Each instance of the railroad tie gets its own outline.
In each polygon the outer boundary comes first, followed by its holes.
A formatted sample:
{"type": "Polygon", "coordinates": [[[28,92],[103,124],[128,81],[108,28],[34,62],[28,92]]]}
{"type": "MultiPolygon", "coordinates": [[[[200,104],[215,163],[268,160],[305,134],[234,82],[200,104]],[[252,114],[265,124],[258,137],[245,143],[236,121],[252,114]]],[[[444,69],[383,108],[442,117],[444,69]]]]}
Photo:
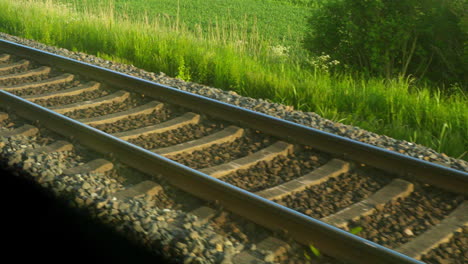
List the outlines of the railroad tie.
{"type": "Polygon", "coordinates": [[[8,114],[4,112],[0,112],[0,122],[4,121],[4,120],[8,119],[9,115],[8,114]]]}
{"type": "Polygon", "coordinates": [[[44,153],[48,153],[61,152],[70,151],[73,149],[73,145],[70,143],[66,141],[59,140],[49,145],[40,147],[32,150],[31,149],[30,153],[35,154],[44,153]]]}
{"type": "Polygon", "coordinates": [[[116,133],[111,135],[119,138],[123,140],[127,140],[141,136],[152,134],[157,134],[177,129],[190,124],[196,124],[200,122],[200,115],[190,112],[183,115],[156,125],[135,129],[123,132],[116,133]]]}
{"type": "Polygon", "coordinates": [[[150,150],[156,153],[165,156],[172,156],[180,153],[189,154],[197,150],[209,147],[215,144],[219,144],[231,142],[243,136],[244,130],[241,128],[234,126],[229,126],[223,130],[205,137],[195,140],[190,141],[173,146],[165,148],[156,149],[150,150]]]}
{"type": "Polygon", "coordinates": [[[362,216],[369,215],[376,211],[377,208],[384,205],[389,202],[397,200],[398,198],[402,198],[406,197],[412,193],[414,188],[413,184],[407,181],[400,179],[394,179],[391,183],[385,186],[381,189],[366,199],[352,205],[332,215],[323,218],[320,220],[330,224],[342,228],[346,227],[349,221],[355,220],[362,216]]]}
{"type": "MultiPolygon", "coordinates": [[[[92,91],[96,90],[100,88],[100,83],[95,82],[91,81],[90,83],[84,84],[79,85],[79,86],[63,90],[52,92],[35,95],[23,96],[23,98],[30,101],[43,100],[58,97],[73,96],[92,91]]],[[[74,75],[68,74],[64,74],[60,76],[60,78],[53,81],[55,83],[52,83],[52,79],[56,78],[47,79],[51,81],[46,84],[56,84],[57,82],[63,83],[73,80],[74,75]]]]}
{"type": "Polygon", "coordinates": [[[197,220],[194,223],[194,224],[199,226],[205,224],[215,216],[216,216],[217,212],[217,211],[209,207],[205,206],[202,206],[190,212],[190,213],[196,216],[197,216],[197,220]]]}
{"type": "Polygon", "coordinates": [[[24,72],[20,73],[11,74],[0,76],[0,81],[6,81],[10,80],[26,78],[30,77],[34,77],[43,75],[48,74],[50,73],[51,69],[50,67],[43,66],[38,68],[24,72]]]}
{"type": "Polygon", "coordinates": [[[269,161],[281,155],[286,155],[293,151],[293,145],[282,141],[279,141],[253,154],[230,162],[216,166],[208,168],[202,169],[200,171],[215,178],[219,178],[231,173],[240,169],[244,169],[252,166],[256,164],[261,161],[269,161]]]}
{"type": "Polygon", "coordinates": [[[397,251],[408,256],[419,260],[422,256],[440,245],[449,241],[455,232],[460,232],[463,228],[468,226],[468,201],[465,201],[461,204],[450,214],[438,224],[409,242],[403,245],[395,251],[397,251]]]}
{"type": "MultiPolygon", "coordinates": [[[[8,114],[4,112],[0,112],[0,122],[4,121],[4,120],[8,119],[8,114]]],[[[5,145],[5,143],[4,142],[0,142],[0,149],[2,149],[5,145]]]]}
{"type": "MultiPolygon", "coordinates": [[[[48,85],[53,85],[60,84],[68,82],[70,82],[74,79],[74,75],[70,74],[63,74],[61,75],[56,77],[50,78],[43,80],[29,83],[21,84],[5,87],[0,87],[0,89],[10,92],[13,91],[19,91],[34,88],[36,88],[48,85]]],[[[28,100],[37,96],[33,95],[31,96],[24,96],[23,98],[28,100]]],[[[38,98],[41,99],[43,98],[38,98]]]]}
{"type": "Polygon", "coordinates": [[[64,170],[63,174],[68,175],[80,174],[93,173],[103,173],[109,171],[113,169],[113,164],[110,162],[104,159],[96,159],[94,160],[89,162],[85,164],[75,167],[64,170]]]}
{"type": "Polygon", "coordinates": [[[268,237],[264,239],[260,242],[256,244],[257,251],[271,251],[272,253],[268,256],[261,256],[256,252],[249,250],[244,250],[238,254],[233,257],[232,262],[234,264],[247,264],[262,263],[266,263],[266,260],[270,261],[274,261],[274,259],[283,255],[287,253],[290,248],[289,244],[280,239],[272,236],[268,236],[268,237]]]}
{"type": "Polygon", "coordinates": [[[154,182],[149,180],[145,180],[124,190],[118,192],[112,195],[116,198],[122,200],[139,197],[146,195],[148,195],[152,196],[157,195],[161,190],[162,192],[162,186],[154,182]]]}
{"type": "Polygon", "coordinates": [[[337,159],[332,159],[331,161],[307,174],[301,177],[271,188],[257,192],[255,194],[267,199],[271,200],[275,199],[279,199],[287,195],[289,195],[295,192],[301,191],[308,187],[322,183],[332,178],[337,177],[342,174],[348,172],[350,169],[350,163],[337,159]]]}
{"type": "Polygon", "coordinates": [[[95,125],[99,125],[117,122],[117,121],[131,117],[139,115],[148,114],[152,113],[153,111],[157,111],[163,108],[164,104],[155,100],[144,105],[125,111],[119,112],[98,117],[82,119],[78,120],[78,121],[91,126],[95,125]]]}
{"type": "Polygon", "coordinates": [[[2,72],[11,70],[23,67],[25,67],[29,66],[30,62],[26,60],[23,60],[13,63],[0,66],[0,73],[2,72]]]}
{"type": "Polygon", "coordinates": [[[8,54],[1,54],[0,57],[0,62],[6,62],[12,57],[8,54]]]}
{"type": "Polygon", "coordinates": [[[73,111],[95,107],[106,104],[115,103],[119,103],[125,101],[130,95],[130,93],[122,90],[112,94],[92,100],[65,105],[54,107],[50,107],[50,109],[60,114],[62,114],[73,111]]]}
{"type": "MultiPolygon", "coordinates": [[[[280,239],[270,236],[256,244],[257,250],[262,251],[272,251],[270,258],[275,258],[284,254],[289,250],[289,245],[285,242],[280,239]]],[[[250,250],[246,249],[236,255],[232,256],[232,263],[237,264],[260,263],[264,263],[265,256],[261,256],[250,250]]],[[[197,216],[197,221],[194,222],[194,224],[199,226],[205,224],[210,220],[214,218],[218,214],[217,210],[211,208],[207,206],[202,206],[190,212],[190,214],[197,216]]]]}
{"type": "Polygon", "coordinates": [[[0,137],[10,138],[11,137],[20,136],[24,136],[28,137],[36,135],[39,131],[36,127],[27,124],[18,128],[8,131],[4,131],[0,132],[0,137]]]}

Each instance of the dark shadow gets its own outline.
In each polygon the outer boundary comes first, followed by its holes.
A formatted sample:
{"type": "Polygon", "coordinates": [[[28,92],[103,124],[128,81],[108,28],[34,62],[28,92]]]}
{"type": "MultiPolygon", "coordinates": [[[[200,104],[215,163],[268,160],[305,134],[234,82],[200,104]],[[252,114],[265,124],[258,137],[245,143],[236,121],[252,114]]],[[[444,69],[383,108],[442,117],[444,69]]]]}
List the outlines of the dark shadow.
{"type": "Polygon", "coordinates": [[[25,260],[33,260],[37,263],[68,263],[72,262],[89,263],[167,263],[160,257],[152,254],[116,233],[110,228],[95,221],[86,215],[66,206],[64,202],[58,201],[49,193],[36,184],[21,177],[15,176],[0,168],[1,189],[0,194],[0,214],[2,221],[0,228],[0,239],[2,243],[0,262],[7,263],[21,263],[25,260]]]}

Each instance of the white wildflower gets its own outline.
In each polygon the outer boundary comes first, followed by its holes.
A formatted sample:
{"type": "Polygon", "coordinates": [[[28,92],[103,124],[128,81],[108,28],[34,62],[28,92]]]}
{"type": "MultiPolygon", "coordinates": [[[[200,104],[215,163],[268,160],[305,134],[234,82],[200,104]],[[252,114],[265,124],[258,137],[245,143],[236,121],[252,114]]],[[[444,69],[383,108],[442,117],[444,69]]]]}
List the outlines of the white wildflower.
{"type": "Polygon", "coordinates": [[[290,47],[286,47],[281,45],[276,45],[278,46],[270,46],[271,51],[273,55],[280,57],[286,56],[289,51],[290,47]]]}
{"type": "Polygon", "coordinates": [[[341,63],[337,60],[332,60],[330,55],[329,55],[322,53],[321,55],[316,57],[312,57],[308,59],[309,64],[315,69],[318,70],[325,72],[329,72],[329,69],[341,63]]]}

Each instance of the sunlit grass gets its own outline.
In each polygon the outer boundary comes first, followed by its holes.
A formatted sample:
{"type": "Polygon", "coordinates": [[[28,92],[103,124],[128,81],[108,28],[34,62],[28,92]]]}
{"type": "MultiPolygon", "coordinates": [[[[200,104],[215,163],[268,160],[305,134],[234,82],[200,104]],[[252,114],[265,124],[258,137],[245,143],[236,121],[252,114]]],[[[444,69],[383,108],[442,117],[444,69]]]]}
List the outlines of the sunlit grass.
{"type": "Polygon", "coordinates": [[[400,139],[410,140],[459,158],[467,150],[468,120],[467,96],[461,91],[455,92],[450,96],[444,96],[435,89],[415,85],[411,79],[403,78],[387,81],[375,78],[368,79],[353,77],[349,74],[331,74],[325,70],[314,70],[305,63],[276,47],[275,43],[262,37],[254,27],[243,26],[227,28],[214,26],[208,29],[193,30],[179,20],[148,18],[143,13],[137,18],[117,12],[113,5],[102,5],[76,11],[68,6],[56,5],[54,1],[39,2],[22,0],[0,0],[0,31],[77,51],[81,51],[124,62],[155,72],[164,72],[171,76],[202,83],[225,89],[234,90],[245,96],[264,98],[294,106],[299,110],[314,111],[327,118],[400,139]]]}
{"type": "Polygon", "coordinates": [[[312,8],[310,4],[318,1],[306,0],[260,0],[208,0],[88,0],[53,0],[57,2],[75,6],[79,11],[92,12],[99,11],[104,8],[119,14],[123,14],[130,19],[136,21],[143,21],[172,24],[183,24],[193,32],[202,33],[206,36],[212,33],[223,33],[223,41],[231,41],[236,38],[244,40],[260,32],[261,38],[270,40],[274,43],[286,46],[300,46],[300,41],[307,29],[306,20],[312,8]],[[296,5],[290,1],[297,2],[296,5]]]}

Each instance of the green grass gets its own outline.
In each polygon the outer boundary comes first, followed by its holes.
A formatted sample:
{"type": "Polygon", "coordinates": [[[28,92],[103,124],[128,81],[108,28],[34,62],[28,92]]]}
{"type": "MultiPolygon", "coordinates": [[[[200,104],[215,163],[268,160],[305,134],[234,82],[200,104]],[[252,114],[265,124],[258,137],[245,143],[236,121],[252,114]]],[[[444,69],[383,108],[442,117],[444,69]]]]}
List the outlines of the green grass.
{"type": "MultiPolygon", "coordinates": [[[[260,29],[255,26],[213,26],[207,29],[194,30],[182,20],[182,16],[175,20],[154,16],[150,19],[136,9],[125,16],[117,7],[118,1],[111,5],[83,8],[76,11],[67,6],[55,5],[56,1],[48,1],[44,4],[34,1],[10,0],[0,0],[0,31],[73,50],[81,51],[132,64],[150,71],[163,72],[169,75],[226,89],[234,90],[245,96],[264,98],[294,106],[305,111],[314,111],[327,118],[400,139],[410,140],[430,147],[455,157],[466,158],[468,127],[468,107],[466,95],[461,91],[455,92],[450,96],[444,96],[433,88],[417,86],[409,79],[402,78],[390,81],[373,78],[357,78],[347,74],[335,75],[311,66],[288,53],[275,52],[273,46],[278,45],[274,40],[262,37],[260,29]]],[[[204,0],[215,4],[221,1],[204,0]]],[[[86,1],[90,5],[96,2],[86,1]]],[[[246,23],[242,19],[239,24],[246,23]]]]}
{"type": "Polygon", "coordinates": [[[112,9],[117,14],[124,14],[134,20],[142,21],[147,18],[149,23],[165,21],[171,23],[178,21],[186,26],[191,31],[201,30],[206,34],[213,30],[223,29],[227,32],[239,32],[259,34],[262,39],[270,40],[277,45],[298,47],[306,30],[306,20],[314,1],[307,0],[206,0],[83,0],[56,0],[56,2],[73,5],[80,11],[93,12],[102,8],[112,9]],[[88,8],[91,6],[99,8],[88,8]]]}

